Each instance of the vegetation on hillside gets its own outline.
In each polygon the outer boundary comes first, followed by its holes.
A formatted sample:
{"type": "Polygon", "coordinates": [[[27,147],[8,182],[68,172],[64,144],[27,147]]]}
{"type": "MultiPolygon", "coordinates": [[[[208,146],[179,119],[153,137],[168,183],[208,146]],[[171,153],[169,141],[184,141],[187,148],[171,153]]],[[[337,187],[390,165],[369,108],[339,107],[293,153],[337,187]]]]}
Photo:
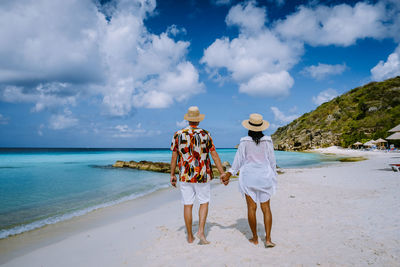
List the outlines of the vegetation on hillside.
{"type": "Polygon", "coordinates": [[[386,138],[389,134],[387,131],[400,123],[400,76],[380,82],[372,82],[364,86],[355,88],[344,94],[335,98],[328,102],[324,103],[313,111],[304,114],[286,126],[278,128],[272,137],[277,148],[283,150],[302,150],[314,147],[323,147],[333,145],[338,145],[346,147],[358,141],[364,142],[371,139],[386,138]]]}

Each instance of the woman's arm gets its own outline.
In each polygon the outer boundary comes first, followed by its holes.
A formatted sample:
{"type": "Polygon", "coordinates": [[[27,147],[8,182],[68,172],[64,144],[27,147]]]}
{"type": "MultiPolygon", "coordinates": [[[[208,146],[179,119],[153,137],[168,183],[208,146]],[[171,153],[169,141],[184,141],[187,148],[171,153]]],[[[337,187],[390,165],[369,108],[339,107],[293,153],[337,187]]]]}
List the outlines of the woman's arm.
{"type": "Polygon", "coordinates": [[[268,159],[270,163],[270,165],[276,176],[277,174],[276,161],[274,152],[274,148],[272,140],[271,141],[267,141],[267,153],[268,159]]]}
{"type": "Polygon", "coordinates": [[[245,157],[245,153],[244,143],[240,143],[237,151],[232,165],[228,172],[232,174],[232,175],[236,175],[242,166],[243,166],[245,157]]]}

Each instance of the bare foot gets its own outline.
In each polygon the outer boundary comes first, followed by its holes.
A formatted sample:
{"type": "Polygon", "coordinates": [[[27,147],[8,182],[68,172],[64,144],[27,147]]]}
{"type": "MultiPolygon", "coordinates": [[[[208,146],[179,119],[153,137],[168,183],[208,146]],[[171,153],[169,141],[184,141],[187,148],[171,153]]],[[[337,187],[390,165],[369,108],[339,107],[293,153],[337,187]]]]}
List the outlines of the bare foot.
{"type": "Polygon", "coordinates": [[[258,244],[258,237],[254,237],[250,239],[249,238],[249,242],[250,242],[256,245],[258,244]]]}
{"type": "Polygon", "coordinates": [[[271,248],[276,246],[276,244],[270,241],[266,241],[265,244],[266,248],[271,248]]]}
{"type": "Polygon", "coordinates": [[[197,237],[200,239],[199,244],[201,245],[205,245],[210,244],[210,242],[206,240],[205,236],[203,235],[205,234],[201,234],[197,233],[197,237]]]}
{"type": "Polygon", "coordinates": [[[187,239],[188,243],[193,243],[194,242],[194,238],[193,235],[190,235],[190,237],[189,235],[187,239]]]}

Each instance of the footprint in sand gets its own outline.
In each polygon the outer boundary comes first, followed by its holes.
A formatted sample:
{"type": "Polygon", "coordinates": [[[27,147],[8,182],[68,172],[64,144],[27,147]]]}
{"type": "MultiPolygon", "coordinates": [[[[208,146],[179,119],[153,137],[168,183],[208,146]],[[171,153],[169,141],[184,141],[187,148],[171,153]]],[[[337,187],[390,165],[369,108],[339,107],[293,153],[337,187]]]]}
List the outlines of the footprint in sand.
{"type": "Polygon", "coordinates": [[[167,227],[163,226],[159,226],[157,227],[160,231],[164,232],[168,232],[169,229],[167,227]]]}

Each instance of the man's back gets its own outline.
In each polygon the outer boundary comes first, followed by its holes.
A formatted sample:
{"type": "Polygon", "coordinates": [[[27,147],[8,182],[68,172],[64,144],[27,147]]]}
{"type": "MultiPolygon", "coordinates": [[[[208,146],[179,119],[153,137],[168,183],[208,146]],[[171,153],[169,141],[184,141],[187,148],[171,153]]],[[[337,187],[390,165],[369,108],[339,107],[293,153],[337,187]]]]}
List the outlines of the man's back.
{"type": "Polygon", "coordinates": [[[199,183],[205,183],[213,178],[209,153],[215,149],[211,136],[206,130],[197,127],[189,126],[176,132],[172,140],[171,150],[178,152],[178,167],[180,171],[180,182],[199,183]]]}

